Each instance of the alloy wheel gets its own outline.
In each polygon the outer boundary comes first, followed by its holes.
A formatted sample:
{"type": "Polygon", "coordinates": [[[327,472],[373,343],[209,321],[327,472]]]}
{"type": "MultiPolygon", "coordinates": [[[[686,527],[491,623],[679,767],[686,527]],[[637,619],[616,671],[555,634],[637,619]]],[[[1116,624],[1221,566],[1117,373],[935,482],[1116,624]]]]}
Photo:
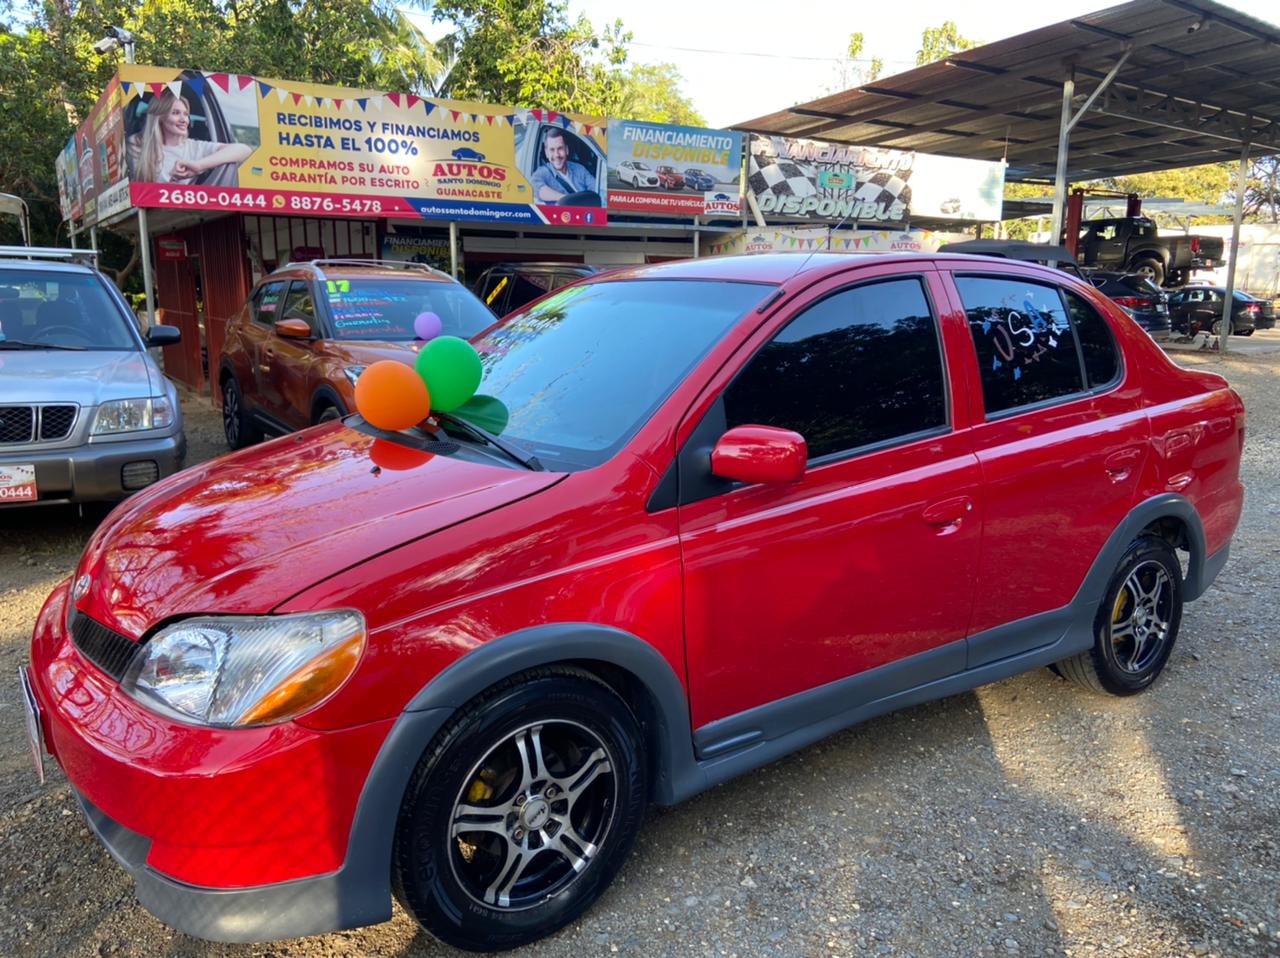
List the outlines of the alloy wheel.
{"type": "Polygon", "coordinates": [[[225,435],[229,445],[234,449],[237,445],[239,440],[240,426],[240,416],[238,391],[230,381],[224,388],[223,401],[223,419],[225,435]]]}
{"type": "Polygon", "coordinates": [[[1117,665],[1124,671],[1133,674],[1142,673],[1160,656],[1171,632],[1173,603],[1173,587],[1167,571],[1158,561],[1146,561],[1135,567],[1126,578],[1115,600],[1110,629],[1110,637],[1117,665]]]}
{"type": "Polygon", "coordinates": [[[450,863],[456,880],[473,900],[490,907],[513,910],[533,907],[568,888],[595,858],[611,826],[617,800],[615,765],[603,740],[575,721],[555,720],[524,726],[495,745],[468,774],[451,813],[450,863]]]}

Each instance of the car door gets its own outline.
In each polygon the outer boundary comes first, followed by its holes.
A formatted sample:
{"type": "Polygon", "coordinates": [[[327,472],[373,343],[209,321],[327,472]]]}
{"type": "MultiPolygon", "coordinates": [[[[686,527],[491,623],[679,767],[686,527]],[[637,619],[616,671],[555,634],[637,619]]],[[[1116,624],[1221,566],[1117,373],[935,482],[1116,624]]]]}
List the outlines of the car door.
{"type": "Polygon", "coordinates": [[[712,388],[721,390],[681,448],[679,524],[683,560],[686,645],[693,718],[701,755],[709,756],[740,740],[737,724],[754,724],[762,706],[792,715],[781,722],[807,724],[818,716],[810,709],[795,719],[796,696],[832,682],[865,676],[857,690],[843,685],[823,693],[825,708],[841,709],[963,668],[964,647],[980,541],[981,488],[979,468],[966,436],[951,427],[960,388],[946,371],[936,310],[936,275],[928,269],[903,275],[900,267],[880,266],[858,281],[832,280],[817,287],[743,347],[737,370],[725,369],[712,388]],[[726,429],[743,424],[775,425],[797,431],[807,439],[810,459],[803,480],[789,485],[733,484],[710,475],[709,450],[726,429]]]}
{"type": "Polygon", "coordinates": [[[289,280],[274,280],[263,283],[253,295],[249,306],[250,314],[249,321],[238,326],[243,339],[245,360],[249,363],[247,370],[237,370],[237,377],[241,379],[241,386],[247,409],[264,409],[264,403],[259,384],[260,365],[263,361],[263,349],[268,340],[274,335],[273,324],[281,315],[280,310],[289,284],[289,280]]]}
{"type": "Polygon", "coordinates": [[[1125,369],[1111,328],[1091,298],[1054,283],[995,270],[953,273],[956,302],[966,313],[980,387],[972,396],[973,446],[983,471],[985,508],[982,552],[969,641],[969,668],[1052,643],[1060,633],[1041,614],[1066,610],[1106,541],[1132,508],[1149,446],[1149,429],[1136,370],[1125,369]]]}
{"type": "MultiPolygon", "coordinates": [[[[310,368],[315,359],[313,340],[287,338],[276,333],[273,326],[263,343],[258,378],[263,410],[282,425],[294,430],[310,426],[310,368]]],[[[295,280],[291,283],[280,310],[279,319],[302,319],[308,322],[313,337],[318,334],[319,327],[312,285],[308,280],[295,280]]]]}

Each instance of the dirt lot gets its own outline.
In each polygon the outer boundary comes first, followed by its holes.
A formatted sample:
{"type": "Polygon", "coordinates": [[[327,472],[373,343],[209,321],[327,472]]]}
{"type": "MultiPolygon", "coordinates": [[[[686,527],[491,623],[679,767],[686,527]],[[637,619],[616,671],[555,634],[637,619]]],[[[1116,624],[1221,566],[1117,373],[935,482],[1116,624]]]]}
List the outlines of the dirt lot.
{"type": "MultiPolygon", "coordinates": [[[[620,881],[582,922],[527,950],[529,956],[635,955],[676,956],[945,955],[1280,956],[1280,638],[1276,636],[1280,533],[1280,352],[1218,359],[1208,354],[1178,354],[1183,363],[1223,370],[1244,397],[1251,417],[1243,472],[1250,493],[1230,563],[1210,593],[1188,609],[1166,677],[1148,694],[1124,701],[1087,694],[1044,670],[870,722],[671,810],[655,810],[620,881]]],[[[383,926],[272,945],[232,947],[206,944],[171,931],[139,908],[129,882],[83,825],[60,772],[37,788],[26,749],[16,682],[6,677],[0,690],[0,956],[438,956],[452,953],[428,939],[401,913],[383,926]]],[[[0,514],[0,675],[10,676],[25,659],[32,625],[45,594],[69,572],[101,512],[56,509],[0,514]]],[[[187,402],[194,461],[222,451],[216,416],[187,402]]]]}

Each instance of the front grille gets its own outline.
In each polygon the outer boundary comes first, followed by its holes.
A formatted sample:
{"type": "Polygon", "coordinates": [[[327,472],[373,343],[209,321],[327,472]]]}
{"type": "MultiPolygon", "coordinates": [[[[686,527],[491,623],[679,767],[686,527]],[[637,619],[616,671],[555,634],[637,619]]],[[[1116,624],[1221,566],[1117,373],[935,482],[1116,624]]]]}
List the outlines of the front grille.
{"type": "Polygon", "coordinates": [[[0,406],[0,444],[31,443],[34,434],[35,410],[33,406],[0,406]]]}
{"type": "Polygon", "coordinates": [[[83,656],[117,681],[122,678],[139,645],[127,637],[95,621],[77,610],[73,610],[70,622],[71,635],[74,645],[83,656]]]}
{"type": "Polygon", "coordinates": [[[77,406],[72,405],[48,405],[40,408],[40,420],[39,435],[41,440],[51,441],[64,439],[69,435],[76,417],[77,406]]]}
{"type": "Polygon", "coordinates": [[[0,406],[0,444],[25,444],[35,442],[57,441],[65,439],[70,435],[77,416],[78,406],[71,404],[52,404],[48,405],[0,406]]]}

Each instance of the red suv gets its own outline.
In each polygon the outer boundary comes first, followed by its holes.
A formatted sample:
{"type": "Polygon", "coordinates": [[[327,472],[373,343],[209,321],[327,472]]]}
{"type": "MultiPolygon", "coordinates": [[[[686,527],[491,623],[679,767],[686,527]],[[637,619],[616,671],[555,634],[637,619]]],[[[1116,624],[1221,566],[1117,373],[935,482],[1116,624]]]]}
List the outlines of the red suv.
{"type": "Polygon", "coordinates": [[[1093,689],[1126,696],[1149,687],[1169,659],[1185,602],[1201,597],[1224,564],[1242,506],[1243,404],[1219,375],[1176,368],[1146,334],[1089,285],[1054,269],[977,257],[820,255],[703,259],[603,274],[553,293],[477,336],[483,395],[402,433],[381,433],[354,416],[183,472],[135,496],[101,525],[71,578],[54,589],[36,624],[28,680],[33,749],[40,764],[42,742],[65,770],[95,831],[134,878],[141,903],[170,924],[201,937],[242,942],[349,928],[390,918],[393,893],[432,934],[464,949],[502,949],[531,941],[577,918],[608,885],[629,852],[648,801],[672,804],[868,717],[1047,665],[1093,689]]]}

